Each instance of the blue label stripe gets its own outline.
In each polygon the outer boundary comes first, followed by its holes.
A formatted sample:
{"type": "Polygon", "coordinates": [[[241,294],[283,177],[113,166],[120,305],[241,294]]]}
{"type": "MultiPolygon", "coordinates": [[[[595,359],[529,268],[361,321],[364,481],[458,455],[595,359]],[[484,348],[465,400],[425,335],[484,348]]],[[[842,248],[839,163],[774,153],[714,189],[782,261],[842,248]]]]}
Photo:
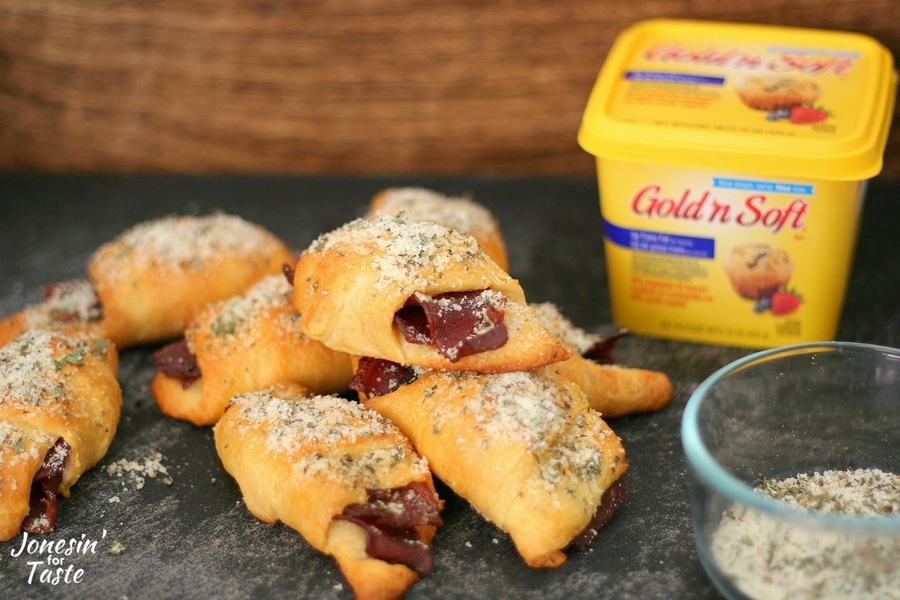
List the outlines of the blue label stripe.
{"type": "Polygon", "coordinates": [[[795,195],[810,196],[814,195],[814,185],[783,182],[748,180],[727,178],[721,178],[713,177],[713,187],[723,189],[764,192],[795,195]]]}
{"type": "Polygon", "coordinates": [[[631,229],[617,226],[604,219],[603,221],[604,235],[609,241],[619,246],[635,250],[664,254],[698,258],[715,258],[715,240],[711,238],[667,234],[637,229],[631,229]]]}
{"type": "Polygon", "coordinates": [[[626,71],[624,75],[625,80],[689,84],[710,85],[722,86],[726,80],[722,77],[702,76],[689,74],[652,71],[626,71]]]}

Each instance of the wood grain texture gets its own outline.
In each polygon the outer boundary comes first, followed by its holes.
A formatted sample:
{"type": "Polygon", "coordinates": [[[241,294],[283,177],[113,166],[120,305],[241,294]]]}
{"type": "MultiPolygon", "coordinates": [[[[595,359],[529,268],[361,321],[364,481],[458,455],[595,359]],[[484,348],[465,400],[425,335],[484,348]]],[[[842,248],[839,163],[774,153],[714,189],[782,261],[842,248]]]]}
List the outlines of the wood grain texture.
{"type": "MultiPolygon", "coordinates": [[[[769,23],[859,31],[874,36],[900,57],[900,1],[814,0],[727,2],[716,0],[513,0],[437,2],[430,0],[212,0],[133,2],[117,0],[0,0],[0,170],[83,171],[256,172],[260,173],[573,175],[594,173],[593,159],[577,145],[576,134],[587,96],[615,35],[637,20],[660,16],[769,23]]],[[[886,154],[885,176],[900,176],[900,127],[895,127],[886,154]]]]}

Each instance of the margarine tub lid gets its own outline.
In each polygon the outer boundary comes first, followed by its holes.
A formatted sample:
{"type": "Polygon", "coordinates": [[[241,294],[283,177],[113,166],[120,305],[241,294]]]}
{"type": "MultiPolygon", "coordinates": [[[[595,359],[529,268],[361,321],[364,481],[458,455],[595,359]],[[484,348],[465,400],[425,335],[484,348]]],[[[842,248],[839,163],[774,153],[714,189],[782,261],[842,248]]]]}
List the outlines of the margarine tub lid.
{"type": "Polygon", "coordinates": [[[838,180],[868,179],[880,172],[896,94],[897,80],[892,54],[873,38],[856,33],[729,23],[656,19],[638,23],[620,34],[606,59],[589,98],[578,135],[579,145],[596,157],[645,163],[838,180]]]}

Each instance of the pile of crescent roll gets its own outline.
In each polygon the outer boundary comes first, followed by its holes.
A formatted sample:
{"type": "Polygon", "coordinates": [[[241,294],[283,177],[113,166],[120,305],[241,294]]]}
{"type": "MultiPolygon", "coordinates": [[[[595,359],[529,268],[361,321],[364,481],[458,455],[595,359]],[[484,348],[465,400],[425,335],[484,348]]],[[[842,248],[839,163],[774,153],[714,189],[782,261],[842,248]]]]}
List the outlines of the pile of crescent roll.
{"type": "Polygon", "coordinates": [[[117,356],[128,348],[153,345],[157,372],[150,389],[162,414],[213,429],[216,449],[225,469],[235,479],[249,512],[265,523],[282,522],[298,531],[314,548],[334,558],[357,599],[396,598],[434,568],[433,547],[446,516],[434,482],[439,480],[510,537],[524,562],[535,568],[557,568],[572,550],[586,548],[625,498],[626,450],[605,419],[664,408],[674,391],[665,373],[615,364],[609,351],[622,332],[606,337],[577,328],[551,303],[531,303],[510,271],[504,238],[494,214],[468,197],[451,197],[423,188],[388,188],[370,200],[366,214],[320,236],[298,253],[263,228],[232,215],[170,216],[136,225],[95,250],[84,278],[47,285],[42,300],[0,320],[0,540],[8,541],[23,531],[39,534],[55,530],[58,496],[66,496],[82,474],[102,460],[116,432],[122,403],[117,356]]]}

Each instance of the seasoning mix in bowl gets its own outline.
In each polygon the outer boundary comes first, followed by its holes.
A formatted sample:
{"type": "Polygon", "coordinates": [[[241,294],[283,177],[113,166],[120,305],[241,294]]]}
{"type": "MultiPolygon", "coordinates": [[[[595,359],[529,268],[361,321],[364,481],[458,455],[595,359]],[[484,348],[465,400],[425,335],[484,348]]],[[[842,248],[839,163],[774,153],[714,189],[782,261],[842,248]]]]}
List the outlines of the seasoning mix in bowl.
{"type": "Polygon", "coordinates": [[[715,585],[730,599],[900,599],[900,350],[857,343],[828,342],[797,345],[758,352],[720,369],[698,387],[689,400],[682,420],[682,438],[688,466],[696,543],[701,562],[715,585]]]}

